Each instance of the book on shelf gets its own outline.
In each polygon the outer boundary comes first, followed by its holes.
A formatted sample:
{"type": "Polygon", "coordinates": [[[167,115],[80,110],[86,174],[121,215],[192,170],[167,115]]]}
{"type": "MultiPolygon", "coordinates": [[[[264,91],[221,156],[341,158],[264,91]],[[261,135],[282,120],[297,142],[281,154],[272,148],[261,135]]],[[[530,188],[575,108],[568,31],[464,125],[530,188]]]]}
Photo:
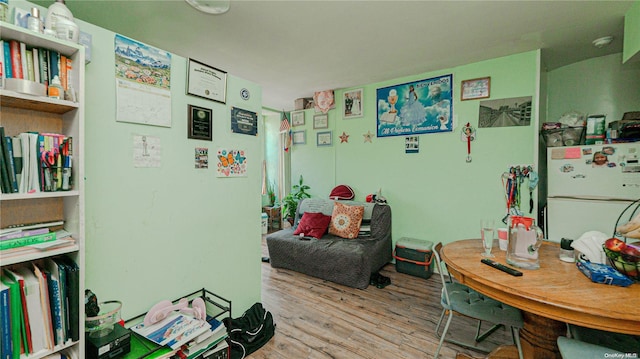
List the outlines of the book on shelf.
{"type": "Polygon", "coordinates": [[[12,60],[11,59],[10,45],[8,41],[4,41],[3,44],[3,49],[4,57],[3,61],[4,67],[4,74],[5,78],[13,78],[12,60]]]}
{"type": "Polygon", "coordinates": [[[33,81],[39,83],[41,83],[40,70],[39,65],[40,67],[39,54],[39,49],[37,48],[33,48],[31,49],[32,55],[31,59],[32,63],[34,76],[33,81]]]}
{"type": "Polygon", "coordinates": [[[34,229],[47,228],[51,231],[56,231],[61,229],[65,222],[62,220],[56,220],[54,221],[46,222],[30,223],[20,224],[9,226],[5,228],[0,229],[0,235],[7,235],[7,234],[20,232],[34,229]]]}
{"type": "Polygon", "coordinates": [[[52,323],[54,334],[55,345],[59,345],[64,343],[66,339],[65,332],[65,328],[63,325],[63,305],[62,307],[63,300],[60,287],[60,273],[57,264],[48,257],[44,262],[44,270],[47,277],[48,285],[50,306],[52,315],[52,323]]]}
{"type": "Polygon", "coordinates": [[[20,47],[20,43],[15,40],[9,40],[10,55],[12,72],[12,78],[23,79],[22,64],[21,54],[20,47]]]}
{"type": "Polygon", "coordinates": [[[47,346],[46,324],[44,314],[44,308],[42,307],[39,281],[34,272],[29,268],[25,266],[15,268],[15,271],[23,278],[25,298],[23,298],[23,305],[26,305],[28,316],[29,327],[31,331],[31,344],[33,353],[47,349],[52,349],[47,346]]]}
{"type": "Polygon", "coordinates": [[[40,303],[43,309],[43,318],[45,326],[45,338],[46,348],[53,349],[55,345],[54,332],[52,317],[48,280],[46,274],[39,265],[33,263],[32,265],[33,271],[39,283],[40,297],[40,303]]]}
{"type": "Polygon", "coordinates": [[[5,148],[4,148],[7,153],[7,159],[9,163],[8,169],[12,187],[13,192],[18,192],[19,189],[17,179],[17,171],[15,163],[15,157],[13,149],[13,139],[9,136],[5,136],[5,148]]]}
{"type": "Polygon", "coordinates": [[[0,241],[0,252],[8,249],[33,245],[56,240],[56,232],[49,232],[47,233],[23,237],[12,239],[8,239],[0,241]]]}
{"type": "Polygon", "coordinates": [[[20,64],[22,77],[19,77],[22,79],[29,80],[28,67],[27,63],[26,44],[23,42],[19,42],[20,59],[21,63],[20,64]]]}
{"type": "Polygon", "coordinates": [[[0,344],[1,342],[0,353],[2,359],[13,359],[13,348],[11,326],[10,298],[9,287],[0,281],[0,344]]]}
{"type": "Polygon", "coordinates": [[[29,318],[29,314],[26,303],[27,303],[26,298],[27,297],[25,285],[25,280],[23,276],[15,270],[5,269],[3,273],[10,279],[14,282],[18,284],[20,300],[18,301],[21,313],[22,332],[23,340],[23,349],[25,354],[33,353],[32,335],[29,318]]]}
{"type": "Polygon", "coordinates": [[[15,169],[16,181],[19,188],[21,180],[23,165],[22,151],[21,138],[18,136],[14,136],[12,139],[12,143],[13,157],[15,169]]]}
{"type": "Polygon", "coordinates": [[[202,334],[210,330],[210,325],[207,321],[198,319],[186,314],[178,312],[173,312],[162,320],[154,324],[145,326],[143,322],[131,328],[134,332],[159,345],[163,346],[167,346],[174,350],[179,349],[182,345],[194,340],[202,334]]]}
{"type": "Polygon", "coordinates": [[[30,230],[26,230],[22,231],[22,230],[14,232],[8,234],[0,235],[0,241],[15,239],[32,236],[44,234],[49,233],[49,229],[47,226],[46,228],[42,228],[30,230]]]}
{"type": "Polygon", "coordinates": [[[26,331],[22,309],[20,288],[20,284],[16,281],[10,278],[7,274],[3,273],[1,277],[1,282],[9,287],[10,302],[9,303],[11,326],[11,333],[13,352],[13,359],[19,359],[21,354],[25,354],[28,347],[26,331]]]}

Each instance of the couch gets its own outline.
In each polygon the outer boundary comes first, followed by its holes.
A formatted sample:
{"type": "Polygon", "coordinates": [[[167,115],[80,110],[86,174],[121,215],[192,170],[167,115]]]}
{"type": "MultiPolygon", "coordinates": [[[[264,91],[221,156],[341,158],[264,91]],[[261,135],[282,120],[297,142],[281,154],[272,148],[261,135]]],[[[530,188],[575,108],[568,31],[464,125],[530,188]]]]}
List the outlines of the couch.
{"type": "Polygon", "coordinates": [[[392,259],[391,216],[391,207],[385,204],[379,204],[349,201],[339,201],[343,204],[364,206],[363,224],[357,238],[349,239],[326,233],[319,239],[294,235],[294,230],[305,212],[322,213],[331,217],[335,201],[328,199],[311,198],[302,200],[298,205],[293,227],[274,232],[266,237],[271,267],[291,270],[347,286],[364,289],[369,285],[372,274],[377,272],[392,259]],[[362,231],[370,226],[370,232],[362,231]]]}

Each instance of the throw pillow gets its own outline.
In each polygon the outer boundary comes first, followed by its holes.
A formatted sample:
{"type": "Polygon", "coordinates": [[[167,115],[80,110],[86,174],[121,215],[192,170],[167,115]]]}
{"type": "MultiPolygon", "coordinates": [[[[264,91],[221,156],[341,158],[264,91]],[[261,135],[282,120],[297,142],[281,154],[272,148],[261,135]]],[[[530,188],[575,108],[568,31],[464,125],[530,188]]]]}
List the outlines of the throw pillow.
{"type": "Polygon", "coordinates": [[[352,239],[357,237],[359,232],[360,227],[364,212],[364,206],[351,206],[336,202],[333,211],[329,228],[329,233],[344,238],[352,239]]]}
{"type": "Polygon", "coordinates": [[[297,227],[294,232],[294,235],[302,234],[304,236],[308,236],[320,239],[326,232],[332,217],[325,215],[322,213],[304,212],[302,217],[297,227]]]}

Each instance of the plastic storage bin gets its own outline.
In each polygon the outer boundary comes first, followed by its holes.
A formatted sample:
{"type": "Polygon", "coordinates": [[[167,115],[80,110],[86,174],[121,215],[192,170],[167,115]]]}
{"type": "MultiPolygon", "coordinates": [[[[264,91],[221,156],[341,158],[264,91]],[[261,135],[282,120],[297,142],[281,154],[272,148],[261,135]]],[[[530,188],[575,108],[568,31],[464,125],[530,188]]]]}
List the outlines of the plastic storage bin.
{"type": "Polygon", "coordinates": [[[427,279],[433,274],[434,263],[432,250],[433,244],[432,242],[425,240],[403,237],[398,240],[394,249],[393,256],[396,260],[396,272],[403,273],[427,279]]]}

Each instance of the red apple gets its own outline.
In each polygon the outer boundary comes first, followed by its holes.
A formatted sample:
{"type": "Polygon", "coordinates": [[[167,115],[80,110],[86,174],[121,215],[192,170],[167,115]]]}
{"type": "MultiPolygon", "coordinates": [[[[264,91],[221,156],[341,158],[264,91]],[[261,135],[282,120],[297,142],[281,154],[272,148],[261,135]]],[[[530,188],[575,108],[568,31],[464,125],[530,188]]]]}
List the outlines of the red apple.
{"type": "Polygon", "coordinates": [[[616,252],[620,252],[626,247],[626,243],[618,238],[613,237],[608,239],[605,242],[605,247],[610,250],[616,252]]]}

